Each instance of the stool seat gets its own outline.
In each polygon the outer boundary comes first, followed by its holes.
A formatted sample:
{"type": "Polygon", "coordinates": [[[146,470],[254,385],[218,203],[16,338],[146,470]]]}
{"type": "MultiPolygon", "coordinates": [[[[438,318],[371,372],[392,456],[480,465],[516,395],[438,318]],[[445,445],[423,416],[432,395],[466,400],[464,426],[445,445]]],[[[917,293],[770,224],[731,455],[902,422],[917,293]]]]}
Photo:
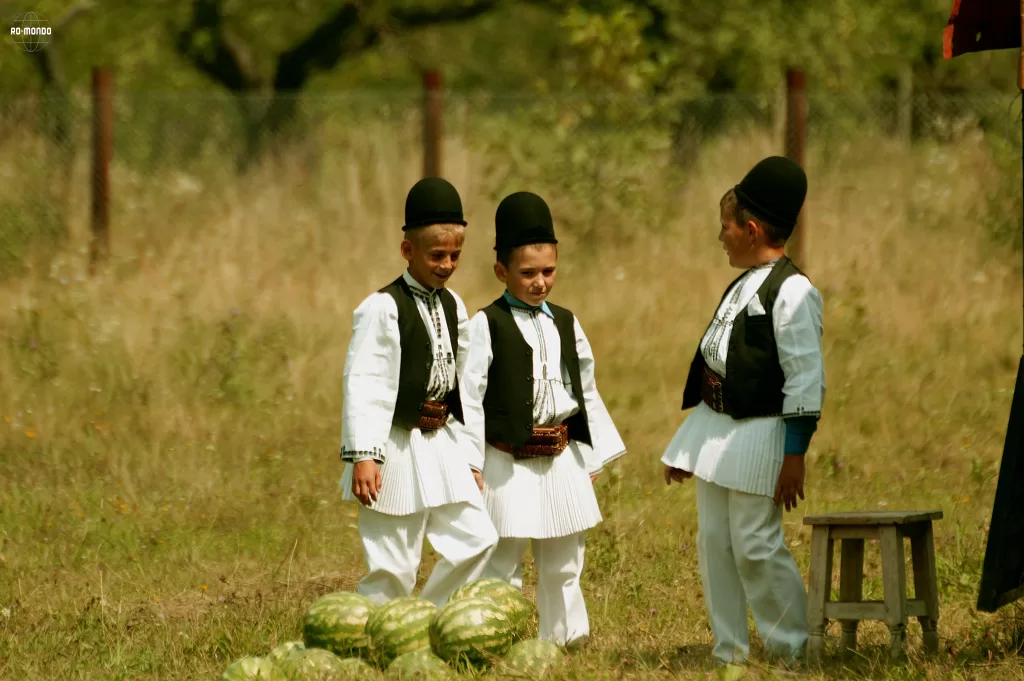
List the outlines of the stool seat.
{"type": "Polygon", "coordinates": [[[804,525],[872,525],[876,526],[909,524],[925,521],[942,519],[943,515],[941,510],[909,510],[907,511],[894,511],[874,512],[852,511],[823,514],[805,517],[803,521],[804,525]]]}
{"type": "Polygon", "coordinates": [[[804,517],[803,523],[812,527],[807,614],[808,632],[807,656],[810,663],[820,661],[824,647],[824,628],[827,620],[834,619],[842,623],[841,647],[845,653],[856,648],[857,624],[862,620],[882,620],[890,628],[890,652],[893,657],[902,656],[904,649],[908,617],[917,617],[922,627],[925,649],[930,653],[938,652],[937,622],[939,611],[932,522],[943,517],[941,509],[873,512],[853,511],[804,517]],[[862,601],[864,539],[878,539],[880,547],[884,601],[862,601]],[[835,540],[841,540],[840,601],[831,601],[833,553],[835,540]],[[907,599],[904,554],[904,538],[911,541],[915,599],[907,599]]]}

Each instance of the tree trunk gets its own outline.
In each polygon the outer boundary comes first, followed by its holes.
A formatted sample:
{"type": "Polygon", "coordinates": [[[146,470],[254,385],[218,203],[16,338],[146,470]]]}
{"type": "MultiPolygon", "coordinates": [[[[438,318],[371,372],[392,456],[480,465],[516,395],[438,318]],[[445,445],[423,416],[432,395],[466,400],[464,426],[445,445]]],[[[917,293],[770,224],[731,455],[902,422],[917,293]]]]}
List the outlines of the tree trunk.
{"type": "MultiPolygon", "coordinates": [[[[74,105],[68,87],[58,46],[52,42],[43,49],[26,53],[32,60],[43,82],[39,99],[38,113],[39,129],[48,141],[46,177],[44,179],[46,195],[39,205],[39,214],[44,216],[43,233],[39,236],[47,237],[54,243],[64,242],[69,235],[68,216],[74,163],[76,156],[76,142],[74,132],[74,105]]],[[[57,35],[68,29],[76,18],[93,7],[92,3],[84,3],[71,7],[55,24],[54,29],[57,35]]]]}

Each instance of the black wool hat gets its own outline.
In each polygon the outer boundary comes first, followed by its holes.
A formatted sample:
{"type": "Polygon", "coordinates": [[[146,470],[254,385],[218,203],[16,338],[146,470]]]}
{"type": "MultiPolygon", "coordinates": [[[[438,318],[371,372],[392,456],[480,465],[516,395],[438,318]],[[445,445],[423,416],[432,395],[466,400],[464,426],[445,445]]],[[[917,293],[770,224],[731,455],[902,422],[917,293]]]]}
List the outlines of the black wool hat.
{"type": "Polygon", "coordinates": [[[496,237],[494,250],[501,251],[531,244],[545,243],[558,244],[555,236],[552,217],[548,205],[541,197],[530,192],[518,192],[510,195],[501,201],[496,211],[495,224],[496,237]]]}
{"type": "Polygon", "coordinates": [[[408,193],[405,206],[405,223],[402,231],[434,224],[459,224],[465,226],[461,199],[455,187],[440,177],[428,177],[417,182],[408,193]]]}
{"type": "Polygon", "coordinates": [[[735,188],[735,192],[740,204],[758,217],[776,227],[783,229],[791,229],[795,226],[807,192],[807,179],[804,171],[797,163],[785,157],[773,156],[764,159],[753,167],[735,188]]]}

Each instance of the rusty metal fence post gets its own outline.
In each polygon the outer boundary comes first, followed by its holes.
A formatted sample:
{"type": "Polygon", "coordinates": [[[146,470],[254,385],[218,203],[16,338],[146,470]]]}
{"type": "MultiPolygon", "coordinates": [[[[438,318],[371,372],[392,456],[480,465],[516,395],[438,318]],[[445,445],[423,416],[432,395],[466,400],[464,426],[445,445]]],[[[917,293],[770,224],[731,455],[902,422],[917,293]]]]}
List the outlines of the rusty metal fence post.
{"type": "Polygon", "coordinates": [[[423,110],[423,171],[424,177],[440,177],[442,170],[443,104],[441,89],[442,83],[441,75],[438,70],[430,69],[423,72],[424,95],[423,110]]]}
{"type": "MultiPolygon", "coordinates": [[[[806,89],[806,74],[800,69],[790,69],[787,71],[786,124],[785,155],[806,169],[805,155],[808,114],[808,105],[806,89]]],[[[806,267],[807,210],[806,205],[800,214],[797,225],[788,243],[789,257],[801,269],[806,267]]]]}
{"type": "Polygon", "coordinates": [[[91,220],[90,271],[94,272],[97,265],[106,260],[109,254],[110,182],[109,168],[112,152],[112,74],[109,70],[94,68],[92,76],[93,117],[91,220]]]}

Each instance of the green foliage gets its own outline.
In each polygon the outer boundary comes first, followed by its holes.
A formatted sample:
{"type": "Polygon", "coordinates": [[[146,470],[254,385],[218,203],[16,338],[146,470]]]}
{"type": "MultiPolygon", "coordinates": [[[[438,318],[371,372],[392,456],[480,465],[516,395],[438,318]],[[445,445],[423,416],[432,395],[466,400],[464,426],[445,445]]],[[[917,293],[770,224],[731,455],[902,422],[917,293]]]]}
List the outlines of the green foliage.
{"type": "MultiPolygon", "coordinates": [[[[764,91],[778,87],[785,67],[805,68],[814,89],[835,91],[892,86],[898,70],[909,64],[920,87],[949,89],[1011,88],[1016,70],[1012,51],[978,54],[953,60],[941,59],[941,34],[950,10],[951,0],[888,0],[870,3],[847,0],[825,3],[808,0],[734,0],[716,3],[679,3],[674,0],[582,0],[571,2],[503,3],[489,13],[465,23],[386,30],[378,46],[345,60],[337,69],[317,77],[311,88],[415,87],[422,67],[441,67],[455,89],[524,90],[535,88],[673,94],[685,98],[707,91],[764,91]]],[[[93,65],[115,68],[120,88],[172,89],[209,87],[213,84],[173,51],[173,35],[188,26],[192,3],[161,0],[141,5],[123,0],[100,0],[55,34],[51,47],[59,52],[68,82],[85,88],[93,65]]],[[[246,46],[259,74],[271,79],[277,55],[295,45],[342,6],[346,0],[294,2],[223,0],[220,5],[225,28],[246,46]]],[[[31,57],[18,49],[0,51],[0,92],[13,94],[35,88],[41,80],[31,57]]],[[[459,6],[458,0],[396,0],[372,4],[363,16],[368,22],[385,22],[390,8],[459,6]]],[[[32,7],[55,26],[73,4],[65,0],[38,0],[32,7]]]]}

